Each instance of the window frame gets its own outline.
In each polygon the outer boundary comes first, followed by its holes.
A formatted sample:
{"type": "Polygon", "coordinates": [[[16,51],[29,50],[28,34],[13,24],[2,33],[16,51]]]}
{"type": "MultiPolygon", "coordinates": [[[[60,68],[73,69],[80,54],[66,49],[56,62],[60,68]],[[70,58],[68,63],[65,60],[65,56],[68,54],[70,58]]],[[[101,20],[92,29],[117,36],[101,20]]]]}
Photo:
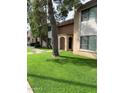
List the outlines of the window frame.
{"type": "MultiPolygon", "coordinates": [[[[85,36],[80,36],[80,44],[79,48],[80,46],[79,50],[81,51],[85,51],[88,52],[86,51],[91,52],[95,52],[96,54],[97,48],[97,46],[95,51],[94,50],[90,50],[89,47],[89,37],[92,36],[96,36],[97,39],[97,35],[83,35],[85,36]],[[88,37],[88,40],[87,47],[88,45],[87,49],[83,48],[81,48],[81,44],[82,46],[81,41],[81,37],[88,37]]],[[[96,42],[97,42],[97,41],[96,40],[96,42]]]]}

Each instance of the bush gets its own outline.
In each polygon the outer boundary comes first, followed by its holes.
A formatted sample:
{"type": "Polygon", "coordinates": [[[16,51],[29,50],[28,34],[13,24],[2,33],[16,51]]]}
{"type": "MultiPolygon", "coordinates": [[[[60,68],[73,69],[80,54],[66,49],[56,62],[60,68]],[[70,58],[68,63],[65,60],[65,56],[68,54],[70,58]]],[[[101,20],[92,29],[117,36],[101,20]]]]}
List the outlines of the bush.
{"type": "Polygon", "coordinates": [[[35,46],[35,43],[31,43],[30,46],[35,46]]]}
{"type": "Polygon", "coordinates": [[[34,46],[36,47],[34,48],[40,48],[40,45],[38,41],[37,44],[36,42],[34,46]]]}

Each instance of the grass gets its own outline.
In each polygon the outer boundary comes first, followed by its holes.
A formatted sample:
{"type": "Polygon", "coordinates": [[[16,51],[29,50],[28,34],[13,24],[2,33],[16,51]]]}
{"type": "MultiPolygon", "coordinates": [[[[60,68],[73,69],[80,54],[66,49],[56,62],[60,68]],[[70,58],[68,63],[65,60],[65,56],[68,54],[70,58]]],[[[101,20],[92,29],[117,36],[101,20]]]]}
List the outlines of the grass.
{"type": "Polygon", "coordinates": [[[96,93],[96,87],[97,89],[96,82],[96,72],[97,64],[95,59],[92,59],[75,55],[72,54],[72,52],[61,52],[60,57],[56,58],[53,58],[51,52],[47,53],[43,52],[45,53],[39,54],[28,55],[28,61],[27,68],[28,76],[28,80],[34,92],[35,93],[96,93]]]}
{"type": "MultiPolygon", "coordinates": [[[[37,49],[44,50],[48,51],[52,49],[44,48],[34,48],[37,49]]],[[[32,52],[32,48],[28,47],[27,50],[27,52],[32,52]]]]}
{"type": "Polygon", "coordinates": [[[32,49],[31,48],[27,48],[27,52],[32,52],[32,49]]]}
{"type": "Polygon", "coordinates": [[[46,48],[39,48],[37,49],[46,50],[50,50],[52,49],[46,48]]]}

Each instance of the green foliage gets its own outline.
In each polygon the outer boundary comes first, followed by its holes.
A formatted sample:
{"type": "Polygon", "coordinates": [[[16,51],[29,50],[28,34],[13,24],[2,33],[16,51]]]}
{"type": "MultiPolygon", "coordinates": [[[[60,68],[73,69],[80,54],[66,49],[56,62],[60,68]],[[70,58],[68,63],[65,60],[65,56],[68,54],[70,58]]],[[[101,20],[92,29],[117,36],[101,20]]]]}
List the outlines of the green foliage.
{"type": "Polygon", "coordinates": [[[64,20],[68,15],[69,11],[71,11],[75,8],[73,7],[77,8],[79,4],[81,4],[80,0],[55,0],[57,1],[61,1],[56,3],[58,3],[57,9],[56,16],[57,19],[64,20]]]}
{"type": "Polygon", "coordinates": [[[31,0],[28,0],[27,5],[28,9],[27,7],[28,15],[28,21],[30,25],[31,29],[32,32],[34,37],[38,37],[42,35],[43,36],[47,34],[47,17],[46,4],[48,3],[44,2],[47,0],[33,0],[31,3],[31,0]]]}

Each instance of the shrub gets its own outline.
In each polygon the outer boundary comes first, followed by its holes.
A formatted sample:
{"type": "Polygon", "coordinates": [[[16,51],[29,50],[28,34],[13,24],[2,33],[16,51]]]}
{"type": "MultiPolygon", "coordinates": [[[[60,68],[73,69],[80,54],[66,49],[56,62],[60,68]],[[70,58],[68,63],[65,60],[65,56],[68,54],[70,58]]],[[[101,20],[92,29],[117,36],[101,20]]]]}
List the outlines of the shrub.
{"type": "Polygon", "coordinates": [[[37,44],[36,42],[34,46],[36,47],[34,48],[40,48],[41,47],[38,41],[37,44]]]}
{"type": "Polygon", "coordinates": [[[36,44],[34,43],[30,43],[30,46],[34,46],[36,44]]]}

